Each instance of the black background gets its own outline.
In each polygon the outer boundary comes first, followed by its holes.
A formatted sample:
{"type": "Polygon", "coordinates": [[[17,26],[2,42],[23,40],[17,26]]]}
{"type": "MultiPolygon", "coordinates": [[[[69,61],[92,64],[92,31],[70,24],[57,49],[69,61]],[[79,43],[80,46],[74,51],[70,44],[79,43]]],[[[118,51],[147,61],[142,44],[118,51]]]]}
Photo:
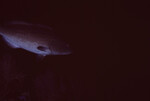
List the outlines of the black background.
{"type": "MultiPolygon", "coordinates": [[[[98,59],[100,64],[104,63],[102,56],[104,49],[103,44],[98,44],[98,36],[96,36],[96,29],[100,25],[96,21],[96,11],[98,7],[91,2],[76,1],[72,1],[42,0],[0,0],[0,22],[2,23],[10,21],[26,21],[28,22],[42,24],[50,26],[53,28],[55,33],[60,36],[68,42],[73,50],[73,54],[68,56],[47,56],[41,61],[36,60],[35,54],[24,51],[25,50],[17,49],[16,50],[9,48],[2,40],[1,45],[1,59],[0,57],[1,63],[1,88],[0,97],[1,101],[8,100],[18,101],[18,96],[22,96],[23,92],[29,92],[29,98],[33,101],[96,101],[96,70],[98,59]],[[99,46],[101,49],[99,52],[99,46]],[[98,56],[100,52],[101,56],[98,56]]],[[[100,73],[105,74],[102,70],[100,73]]],[[[104,65],[101,66],[104,67],[104,65]]]]}
{"type": "Polygon", "coordinates": [[[136,1],[132,0],[108,0],[103,4],[105,5],[103,11],[105,17],[103,18],[102,22],[103,22],[102,26],[104,26],[104,31],[102,31],[103,34],[105,38],[102,40],[104,49],[105,64],[103,70],[104,70],[101,76],[104,82],[104,85],[101,90],[105,92],[100,91],[103,99],[105,101],[148,101],[150,100],[150,86],[149,88],[150,82],[149,80],[150,76],[149,71],[150,71],[149,67],[150,53],[149,55],[150,47],[150,29],[149,31],[150,23],[150,19],[149,21],[150,16],[149,11],[150,9],[148,0],[141,1],[139,0],[136,1]]]}

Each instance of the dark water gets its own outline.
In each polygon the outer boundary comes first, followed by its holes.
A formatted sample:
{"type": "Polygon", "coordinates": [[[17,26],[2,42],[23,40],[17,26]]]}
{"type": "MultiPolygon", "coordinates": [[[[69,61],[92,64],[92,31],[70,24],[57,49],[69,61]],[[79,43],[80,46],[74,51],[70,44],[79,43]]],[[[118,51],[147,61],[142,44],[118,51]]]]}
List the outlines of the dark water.
{"type": "Polygon", "coordinates": [[[103,92],[100,91],[102,99],[102,100],[107,101],[140,101],[144,100],[145,101],[149,101],[150,99],[149,95],[150,95],[150,63],[150,53],[149,55],[150,49],[150,19],[149,21],[150,16],[148,12],[149,12],[149,2],[145,0],[143,1],[118,0],[110,0],[106,2],[105,3],[105,9],[103,10],[105,13],[104,24],[105,30],[101,32],[106,34],[103,36],[105,37],[102,42],[104,42],[103,46],[105,50],[104,51],[104,57],[105,64],[103,70],[104,71],[100,73],[103,83],[103,87],[101,87],[102,91],[103,92]]]}
{"type": "Polygon", "coordinates": [[[98,54],[97,41],[96,30],[95,30],[97,26],[95,22],[96,15],[95,14],[95,7],[91,2],[65,1],[39,0],[6,0],[4,1],[0,1],[0,21],[3,25],[3,23],[9,21],[24,21],[46,25],[51,26],[56,34],[68,42],[74,52],[72,55],[64,56],[47,56],[44,60],[40,61],[36,60],[36,55],[20,49],[15,50],[8,47],[6,43],[5,44],[1,38],[0,45],[0,81],[0,101],[96,101],[96,71],[98,54]]]}

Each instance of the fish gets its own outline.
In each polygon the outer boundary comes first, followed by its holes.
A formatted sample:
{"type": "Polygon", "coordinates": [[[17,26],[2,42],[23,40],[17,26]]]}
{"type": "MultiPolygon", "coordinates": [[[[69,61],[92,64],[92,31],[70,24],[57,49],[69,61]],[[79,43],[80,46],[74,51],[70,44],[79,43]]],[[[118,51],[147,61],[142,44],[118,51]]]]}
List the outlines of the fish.
{"type": "Polygon", "coordinates": [[[54,33],[54,32],[51,27],[45,25],[29,23],[27,22],[12,22],[8,23],[4,23],[4,24],[0,26],[0,34],[6,43],[8,43],[9,46],[16,49],[19,48],[20,48],[38,55],[38,56],[43,57],[47,56],[48,55],[68,55],[72,53],[72,52],[68,43],[61,39],[57,36],[54,33]]]}

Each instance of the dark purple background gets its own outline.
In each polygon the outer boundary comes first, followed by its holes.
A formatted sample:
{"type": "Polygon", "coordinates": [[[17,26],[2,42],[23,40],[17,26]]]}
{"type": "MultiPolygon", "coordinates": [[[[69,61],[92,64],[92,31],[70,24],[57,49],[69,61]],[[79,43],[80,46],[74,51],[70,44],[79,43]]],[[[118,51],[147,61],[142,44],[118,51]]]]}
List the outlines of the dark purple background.
{"type": "MultiPolygon", "coordinates": [[[[99,64],[103,64],[103,60],[102,56],[99,56],[99,53],[103,54],[104,50],[101,43],[98,43],[98,36],[96,36],[96,29],[99,25],[96,21],[96,10],[97,6],[94,6],[93,3],[86,1],[87,2],[79,1],[70,1],[42,0],[0,0],[0,21],[1,23],[9,21],[25,21],[34,23],[38,23],[48,25],[53,27],[55,33],[60,36],[68,42],[73,50],[73,54],[68,56],[47,56],[43,61],[39,62],[36,61],[36,56],[33,54],[20,49],[14,50],[7,47],[6,44],[1,42],[1,59],[0,57],[1,63],[1,92],[0,99],[12,99],[15,101],[19,100],[14,100],[17,96],[21,96],[23,92],[30,92],[30,98],[34,101],[92,101],[96,101],[96,75],[98,71],[96,73],[96,67],[98,67],[98,60],[99,64]],[[99,52],[99,47],[102,48],[99,52]],[[14,78],[18,76],[18,79],[14,78]]],[[[105,74],[104,72],[100,71],[99,73],[105,74]]]]}

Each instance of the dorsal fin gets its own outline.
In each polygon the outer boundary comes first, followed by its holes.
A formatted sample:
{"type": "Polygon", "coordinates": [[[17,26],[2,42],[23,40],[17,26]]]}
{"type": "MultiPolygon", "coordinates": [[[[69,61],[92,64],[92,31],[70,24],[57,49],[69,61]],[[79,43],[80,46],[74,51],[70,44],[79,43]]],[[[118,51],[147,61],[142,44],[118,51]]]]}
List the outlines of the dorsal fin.
{"type": "Polygon", "coordinates": [[[13,21],[5,23],[7,25],[21,25],[34,26],[42,28],[46,28],[47,29],[52,30],[52,28],[48,26],[40,24],[35,24],[27,22],[21,21],[13,21]]]}
{"type": "Polygon", "coordinates": [[[20,21],[10,21],[12,22],[8,22],[5,24],[17,25],[33,25],[31,23],[20,21]]]}

